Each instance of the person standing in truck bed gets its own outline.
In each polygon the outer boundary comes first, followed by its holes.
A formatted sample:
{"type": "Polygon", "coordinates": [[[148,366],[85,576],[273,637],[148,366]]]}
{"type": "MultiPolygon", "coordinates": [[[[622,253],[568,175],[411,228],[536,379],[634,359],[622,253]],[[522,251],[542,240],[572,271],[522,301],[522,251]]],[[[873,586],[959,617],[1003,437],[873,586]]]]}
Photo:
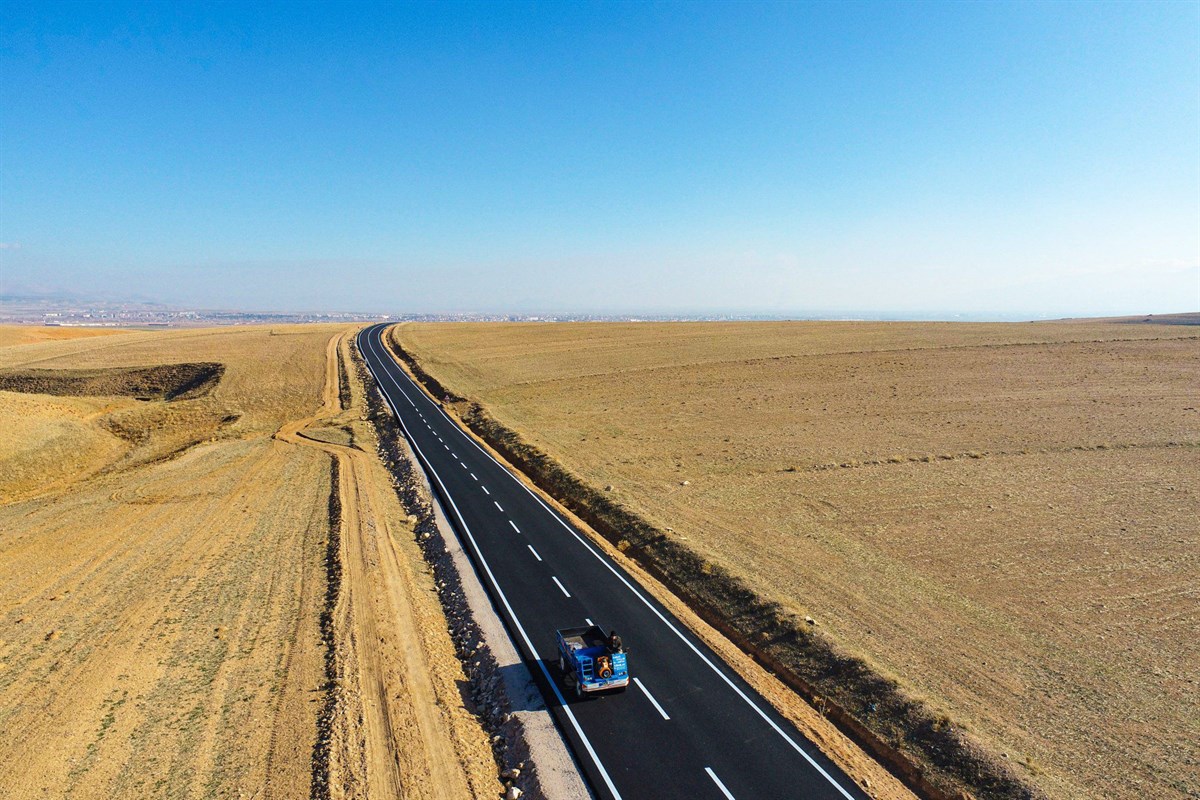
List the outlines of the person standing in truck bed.
{"type": "Polygon", "coordinates": [[[608,648],[611,653],[619,653],[623,652],[623,642],[615,630],[610,632],[608,643],[608,648]]]}

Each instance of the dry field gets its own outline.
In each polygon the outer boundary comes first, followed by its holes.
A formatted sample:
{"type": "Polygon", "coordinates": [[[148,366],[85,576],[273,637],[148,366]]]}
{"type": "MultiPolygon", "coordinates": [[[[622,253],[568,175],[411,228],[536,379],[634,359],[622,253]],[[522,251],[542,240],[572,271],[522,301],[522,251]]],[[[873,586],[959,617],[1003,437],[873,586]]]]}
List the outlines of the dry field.
{"type": "Polygon", "coordinates": [[[85,391],[76,397],[0,390],[0,621],[0,798],[350,797],[388,796],[460,798],[495,794],[496,768],[487,736],[462,701],[458,682],[464,679],[428,572],[385,471],[372,451],[361,386],[341,387],[352,403],[341,409],[336,352],[346,327],[300,326],[143,332],[81,337],[35,336],[26,329],[0,328],[0,374],[40,390],[85,391]],[[126,368],[184,364],[222,364],[220,380],[172,399],[136,400],[147,392],[145,376],[126,368]]]}
{"type": "Polygon", "coordinates": [[[398,342],[450,391],[483,404],[492,416],[591,484],[716,563],[723,565],[796,614],[812,616],[827,635],[953,718],[1057,798],[1200,797],[1200,635],[1200,332],[1196,327],[1072,322],[1032,324],[782,323],[716,324],[402,325],[398,342]]]}
{"type": "Polygon", "coordinates": [[[128,329],[69,327],[14,325],[0,325],[0,347],[8,347],[13,345],[40,342],[93,338],[130,333],[128,329]]]}

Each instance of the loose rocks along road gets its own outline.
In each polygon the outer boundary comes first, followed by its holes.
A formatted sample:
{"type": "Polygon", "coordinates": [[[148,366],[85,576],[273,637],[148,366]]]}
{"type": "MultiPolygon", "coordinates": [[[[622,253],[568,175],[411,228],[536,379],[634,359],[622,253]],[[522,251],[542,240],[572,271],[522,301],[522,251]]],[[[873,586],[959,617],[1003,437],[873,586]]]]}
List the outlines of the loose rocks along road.
{"type": "Polygon", "coordinates": [[[359,333],[358,345],[442,502],[531,669],[594,790],[601,796],[616,798],[864,798],[868,796],[661,605],[606,556],[467,435],[409,379],[384,348],[380,337],[386,326],[378,324],[359,333]],[[620,631],[631,651],[631,671],[638,679],[626,693],[566,699],[556,664],[554,629],[592,621],[620,631]]]}
{"type": "Polygon", "coordinates": [[[328,784],[337,789],[333,796],[458,798],[492,796],[496,782],[492,757],[485,734],[463,706],[454,677],[461,674],[427,570],[409,530],[400,530],[408,518],[392,490],[386,470],[375,456],[353,447],[312,439],[303,432],[312,425],[339,417],[337,349],[343,337],[337,335],[329,341],[324,406],[316,416],[285,425],[276,436],[283,441],[323,449],[337,461],[340,504],[341,595],[333,612],[339,695],[329,732],[328,784]]]}

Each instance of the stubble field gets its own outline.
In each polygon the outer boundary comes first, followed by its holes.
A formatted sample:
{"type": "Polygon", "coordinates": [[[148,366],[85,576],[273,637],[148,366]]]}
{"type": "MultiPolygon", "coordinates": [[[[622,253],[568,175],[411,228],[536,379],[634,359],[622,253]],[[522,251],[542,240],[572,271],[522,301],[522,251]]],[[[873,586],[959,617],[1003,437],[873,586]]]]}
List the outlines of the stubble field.
{"type": "Polygon", "coordinates": [[[339,386],[338,354],[349,357],[345,326],[296,326],[124,333],[74,338],[58,330],[0,329],[0,380],[15,390],[0,395],[0,687],[0,795],[6,798],[295,797],[463,797],[490,794],[496,778],[490,743],[458,691],[463,676],[434,588],[386,471],[372,450],[362,385],[339,386]]]}
{"type": "Polygon", "coordinates": [[[491,415],[577,475],[797,615],[810,615],[823,632],[967,729],[1056,798],[1194,797],[1200,794],[1200,693],[1194,666],[1200,659],[1200,411],[1200,344],[1195,327],[1121,324],[689,323],[684,324],[402,325],[396,339],[447,390],[483,404],[491,415]]]}

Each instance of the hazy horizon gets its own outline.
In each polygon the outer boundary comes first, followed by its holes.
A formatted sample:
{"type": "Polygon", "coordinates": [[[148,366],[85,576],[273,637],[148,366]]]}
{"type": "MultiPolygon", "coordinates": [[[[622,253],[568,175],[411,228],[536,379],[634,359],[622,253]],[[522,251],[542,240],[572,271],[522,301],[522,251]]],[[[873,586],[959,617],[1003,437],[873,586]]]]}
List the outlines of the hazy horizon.
{"type": "Polygon", "coordinates": [[[30,6],[4,1],[0,9],[0,295],[19,286],[146,298],[169,305],[273,311],[869,316],[1019,319],[1180,313],[1200,305],[1200,4],[661,4],[320,6],[77,4],[30,6]]]}

